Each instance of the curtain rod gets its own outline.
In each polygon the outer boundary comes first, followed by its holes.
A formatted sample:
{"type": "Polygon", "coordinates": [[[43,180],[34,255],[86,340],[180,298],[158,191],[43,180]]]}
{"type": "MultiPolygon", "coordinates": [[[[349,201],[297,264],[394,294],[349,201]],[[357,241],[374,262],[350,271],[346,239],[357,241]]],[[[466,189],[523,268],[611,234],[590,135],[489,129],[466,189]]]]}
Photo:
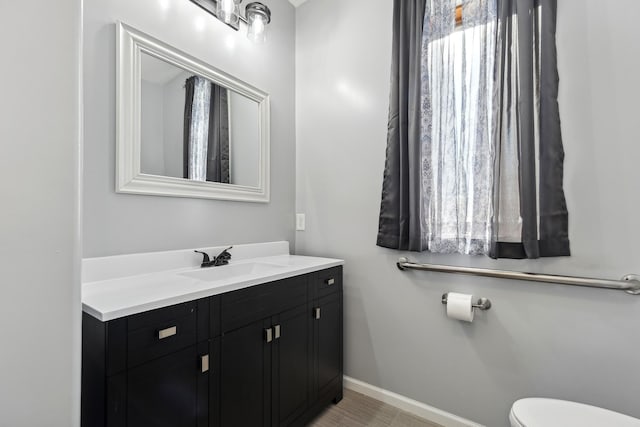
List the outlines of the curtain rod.
{"type": "Polygon", "coordinates": [[[422,264],[410,262],[407,258],[401,257],[397,263],[397,267],[403,271],[409,269],[446,273],[463,274],[486,277],[519,280],[566,285],[617,290],[624,291],[633,295],[640,295],[640,276],[632,274],[625,275],[621,280],[614,280],[580,277],[512,271],[498,270],[482,268],[455,266],[432,264],[422,264]]]}

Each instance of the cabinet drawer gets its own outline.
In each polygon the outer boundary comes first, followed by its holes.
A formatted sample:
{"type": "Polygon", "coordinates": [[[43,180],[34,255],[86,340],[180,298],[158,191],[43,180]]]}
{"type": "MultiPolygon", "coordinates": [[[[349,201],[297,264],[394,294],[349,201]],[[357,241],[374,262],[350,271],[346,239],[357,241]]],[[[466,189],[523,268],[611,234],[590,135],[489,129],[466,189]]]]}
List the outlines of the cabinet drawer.
{"type": "Polygon", "coordinates": [[[313,276],[313,281],[314,293],[317,298],[342,290],[342,266],[339,266],[316,272],[313,276]]]}
{"type": "Polygon", "coordinates": [[[197,317],[196,302],[193,301],[131,316],[128,321],[127,346],[127,365],[131,367],[171,353],[196,343],[197,335],[197,317]]]}
{"type": "Polygon", "coordinates": [[[222,332],[233,330],[263,318],[271,316],[296,306],[306,303],[308,298],[308,286],[309,274],[285,279],[232,292],[221,295],[221,326],[222,332]]]}

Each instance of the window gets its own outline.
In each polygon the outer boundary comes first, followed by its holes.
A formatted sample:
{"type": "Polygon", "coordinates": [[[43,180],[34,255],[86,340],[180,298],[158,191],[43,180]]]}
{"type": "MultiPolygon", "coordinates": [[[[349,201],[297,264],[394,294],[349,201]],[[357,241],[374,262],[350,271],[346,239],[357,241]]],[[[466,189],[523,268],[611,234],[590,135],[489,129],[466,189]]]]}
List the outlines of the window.
{"type": "Polygon", "coordinates": [[[513,0],[395,0],[394,5],[394,31],[392,75],[386,160],[380,214],[378,245],[391,248],[448,253],[483,254],[498,258],[532,258],[569,255],[568,216],[562,185],[564,157],[557,100],[558,80],[555,40],[556,20],[556,0],[517,1],[513,0]],[[422,26],[414,17],[423,15],[422,26]]]}

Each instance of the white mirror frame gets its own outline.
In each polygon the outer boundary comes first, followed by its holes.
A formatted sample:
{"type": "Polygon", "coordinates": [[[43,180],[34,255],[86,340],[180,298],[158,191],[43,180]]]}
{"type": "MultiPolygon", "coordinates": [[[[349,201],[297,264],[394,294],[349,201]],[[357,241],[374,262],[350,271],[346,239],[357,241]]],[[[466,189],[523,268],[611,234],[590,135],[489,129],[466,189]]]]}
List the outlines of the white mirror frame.
{"type": "Polygon", "coordinates": [[[216,199],[249,202],[269,202],[270,172],[270,107],[268,94],[189,55],[165,43],[139,31],[119,21],[117,25],[116,79],[117,97],[116,192],[163,196],[216,199]],[[258,180],[258,186],[254,187],[210,182],[202,182],[170,177],[141,173],[141,53],[150,55],[193,73],[199,75],[240,94],[258,103],[260,144],[258,180]]]}

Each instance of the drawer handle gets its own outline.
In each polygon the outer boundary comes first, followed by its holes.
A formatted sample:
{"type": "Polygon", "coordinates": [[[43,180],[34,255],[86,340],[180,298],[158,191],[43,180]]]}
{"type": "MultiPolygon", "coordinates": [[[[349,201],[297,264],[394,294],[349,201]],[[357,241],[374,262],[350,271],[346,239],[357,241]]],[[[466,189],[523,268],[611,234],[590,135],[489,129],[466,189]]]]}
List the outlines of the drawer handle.
{"type": "Polygon", "coordinates": [[[208,354],[206,355],[201,356],[201,372],[204,373],[208,372],[209,370],[209,356],[208,354]]]}
{"type": "Polygon", "coordinates": [[[279,339],[281,335],[281,326],[279,325],[275,325],[274,328],[274,337],[275,339],[279,339]]]}
{"type": "Polygon", "coordinates": [[[330,286],[334,284],[335,283],[335,279],[334,278],[330,278],[325,280],[325,283],[330,286]]]}
{"type": "Polygon", "coordinates": [[[160,340],[173,336],[177,334],[177,327],[173,326],[168,328],[160,330],[158,333],[158,339],[160,340]]]}
{"type": "Polygon", "coordinates": [[[273,329],[271,328],[267,328],[269,329],[265,329],[266,341],[267,343],[271,343],[273,340],[273,329]]]}
{"type": "Polygon", "coordinates": [[[321,318],[321,309],[320,307],[316,307],[315,309],[314,307],[314,317],[317,321],[318,320],[321,318]]]}

